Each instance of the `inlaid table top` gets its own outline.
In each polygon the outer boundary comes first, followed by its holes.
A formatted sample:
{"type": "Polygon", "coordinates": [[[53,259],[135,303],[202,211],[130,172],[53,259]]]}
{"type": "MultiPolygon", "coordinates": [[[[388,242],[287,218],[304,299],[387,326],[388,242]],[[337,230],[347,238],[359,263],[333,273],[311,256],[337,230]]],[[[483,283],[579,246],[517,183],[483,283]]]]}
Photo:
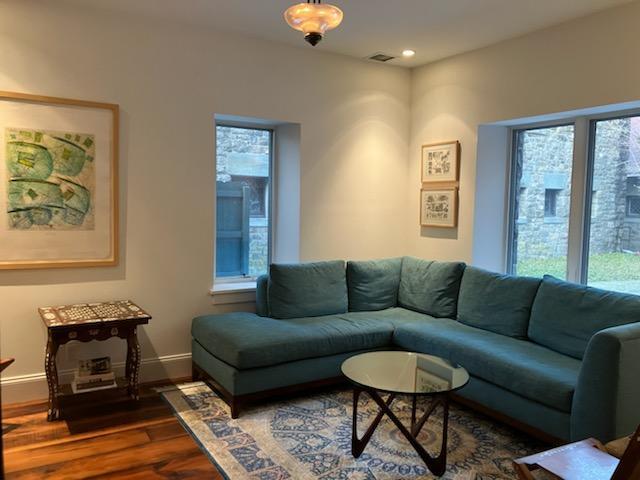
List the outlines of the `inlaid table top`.
{"type": "Polygon", "coordinates": [[[138,321],[141,323],[147,323],[151,316],[140,307],[129,300],[115,301],[58,306],[40,307],[38,310],[41,317],[47,328],[60,328],[77,325],[103,323],[127,321],[138,321]]]}

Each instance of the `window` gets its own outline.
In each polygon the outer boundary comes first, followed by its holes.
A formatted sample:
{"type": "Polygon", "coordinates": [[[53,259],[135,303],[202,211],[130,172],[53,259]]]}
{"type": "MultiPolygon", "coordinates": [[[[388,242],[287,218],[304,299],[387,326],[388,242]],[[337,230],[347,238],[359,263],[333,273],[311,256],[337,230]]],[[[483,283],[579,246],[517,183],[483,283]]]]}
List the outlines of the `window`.
{"type": "Polygon", "coordinates": [[[640,217],[640,196],[627,196],[627,217],[640,217]]]}
{"type": "Polygon", "coordinates": [[[627,178],[626,201],[626,217],[640,217],[640,176],[631,176],[627,178]]]}
{"type": "Polygon", "coordinates": [[[512,173],[512,191],[518,193],[512,197],[509,260],[509,269],[511,273],[530,276],[540,276],[547,272],[564,278],[567,267],[568,231],[569,223],[568,198],[571,189],[570,182],[572,168],[574,128],[570,125],[518,130],[514,132],[514,149],[512,173]]]}
{"type": "Polygon", "coordinates": [[[591,122],[592,142],[588,172],[588,180],[597,186],[599,192],[598,209],[590,204],[586,224],[587,250],[583,263],[582,280],[593,286],[632,293],[640,294],[640,224],[637,220],[640,216],[640,116],[595,120],[591,122]]]}
{"type": "Polygon", "coordinates": [[[557,202],[558,198],[559,190],[551,189],[545,189],[544,215],[547,217],[553,218],[557,216],[557,202]]]}
{"type": "Polygon", "coordinates": [[[640,114],[619,116],[578,117],[570,125],[541,127],[514,130],[511,178],[507,264],[509,273],[536,276],[549,274],[572,281],[612,290],[640,294],[640,114]],[[575,173],[578,188],[572,188],[571,179],[575,173]],[[521,216],[526,216],[526,223],[519,220],[521,216]],[[587,153],[573,156],[574,151],[587,153]],[[524,180],[527,188],[521,188],[524,180]]]}
{"type": "Polygon", "coordinates": [[[273,147],[273,131],[266,129],[240,127],[228,125],[216,125],[216,219],[216,278],[254,278],[266,272],[270,259],[271,232],[270,203],[272,153],[273,147]]]}

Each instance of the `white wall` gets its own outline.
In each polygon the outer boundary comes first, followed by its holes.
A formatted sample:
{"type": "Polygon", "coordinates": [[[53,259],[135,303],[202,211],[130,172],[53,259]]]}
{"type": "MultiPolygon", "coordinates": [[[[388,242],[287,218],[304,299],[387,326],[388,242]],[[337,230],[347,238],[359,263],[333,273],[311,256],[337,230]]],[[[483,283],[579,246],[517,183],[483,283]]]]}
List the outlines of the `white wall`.
{"type": "MultiPolygon", "coordinates": [[[[613,9],[486,48],[440,61],[414,70],[412,77],[412,117],[411,130],[408,233],[410,254],[427,258],[450,260],[458,259],[493,267],[499,266],[495,246],[486,242],[500,241],[500,235],[492,237],[486,232],[500,225],[504,217],[503,191],[505,179],[487,172],[493,166],[484,164],[476,178],[477,136],[479,126],[494,122],[604,105],[640,100],[640,63],[638,59],[637,27],[640,21],[640,3],[634,3],[613,9]],[[419,227],[419,180],[420,148],[421,144],[459,139],[462,145],[459,228],[453,232],[419,227]],[[483,236],[474,236],[474,216],[477,231],[484,229],[483,236]],[[483,249],[493,249],[485,255],[483,249]],[[475,211],[476,205],[483,210],[475,211]]],[[[495,162],[502,162],[499,168],[506,168],[505,157],[495,156],[495,162]]]]}
{"type": "MultiPolygon", "coordinates": [[[[274,119],[301,124],[300,207],[300,259],[361,258],[401,255],[406,251],[405,216],[408,154],[410,71],[362,61],[189,27],[66,9],[53,2],[23,0],[0,3],[0,89],[46,95],[119,103],[121,110],[121,261],[116,268],[0,272],[0,348],[2,356],[17,357],[4,379],[3,400],[14,401],[31,395],[42,396],[43,355],[46,333],[36,311],[38,306],[131,297],[155,317],[141,333],[143,359],[164,358],[164,364],[143,364],[143,377],[189,374],[190,320],[196,315],[215,311],[208,293],[212,280],[214,225],[214,166],[213,113],[274,119]]],[[[113,341],[90,347],[122,361],[122,345],[113,341]]],[[[71,348],[71,357],[87,351],[87,345],[71,348]]],[[[62,368],[71,366],[61,351],[62,368]]]]}
{"type": "Polygon", "coordinates": [[[275,201],[275,210],[273,218],[275,228],[272,241],[274,244],[272,250],[274,263],[296,263],[300,257],[300,134],[300,124],[286,124],[277,127],[275,131],[276,139],[276,153],[277,161],[274,167],[275,201]]]}

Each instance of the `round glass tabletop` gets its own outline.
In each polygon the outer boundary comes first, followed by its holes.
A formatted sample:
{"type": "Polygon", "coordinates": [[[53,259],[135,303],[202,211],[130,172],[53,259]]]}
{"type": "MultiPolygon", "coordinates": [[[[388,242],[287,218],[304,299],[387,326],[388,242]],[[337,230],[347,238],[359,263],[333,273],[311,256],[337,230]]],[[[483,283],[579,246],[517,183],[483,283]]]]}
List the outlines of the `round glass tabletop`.
{"type": "Polygon", "coordinates": [[[424,395],[449,392],[459,389],[466,385],[469,380],[469,374],[463,367],[454,364],[440,357],[418,353],[395,351],[380,351],[356,355],[344,361],[341,368],[344,375],[355,384],[368,388],[391,393],[424,395]]]}

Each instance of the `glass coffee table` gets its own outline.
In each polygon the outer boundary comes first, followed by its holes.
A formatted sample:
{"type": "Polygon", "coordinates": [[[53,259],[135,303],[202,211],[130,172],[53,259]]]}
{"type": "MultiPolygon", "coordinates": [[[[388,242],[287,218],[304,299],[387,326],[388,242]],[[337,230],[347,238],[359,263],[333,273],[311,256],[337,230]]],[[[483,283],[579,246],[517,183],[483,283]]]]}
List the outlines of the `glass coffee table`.
{"type": "Polygon", "coordinates": [[[380,351],[356,355],[344,361],[341,367],[343,374],[354,384],[352,440],[352,453],[355,458],[359,458],[385,414],[407,439],[432,473],[441,477],[446,471],[447,438],[449,405],[449,394],[465,386],[469,380],[469,374],[465,369],[439,357],[417,353],[394,351],[380,351]],[[443,406],[443,422],[442,441],[440,453],[435,457],[431,456],[418,441],[417,438],[422,428],[439,405],[443,406]],[[361,439],[357,436],[358,400],[363,391],[367,393],[381,409],[361,439]],[[412,396],[412,411],[410,428],[406,427],[393,412],[390,407],[399,394],[412,396]],[[431,403],[419,419],[416,414],[417,396],[431,396],[431,403]],[[380,394],[389,394],[385,401],[380,394]]]}

